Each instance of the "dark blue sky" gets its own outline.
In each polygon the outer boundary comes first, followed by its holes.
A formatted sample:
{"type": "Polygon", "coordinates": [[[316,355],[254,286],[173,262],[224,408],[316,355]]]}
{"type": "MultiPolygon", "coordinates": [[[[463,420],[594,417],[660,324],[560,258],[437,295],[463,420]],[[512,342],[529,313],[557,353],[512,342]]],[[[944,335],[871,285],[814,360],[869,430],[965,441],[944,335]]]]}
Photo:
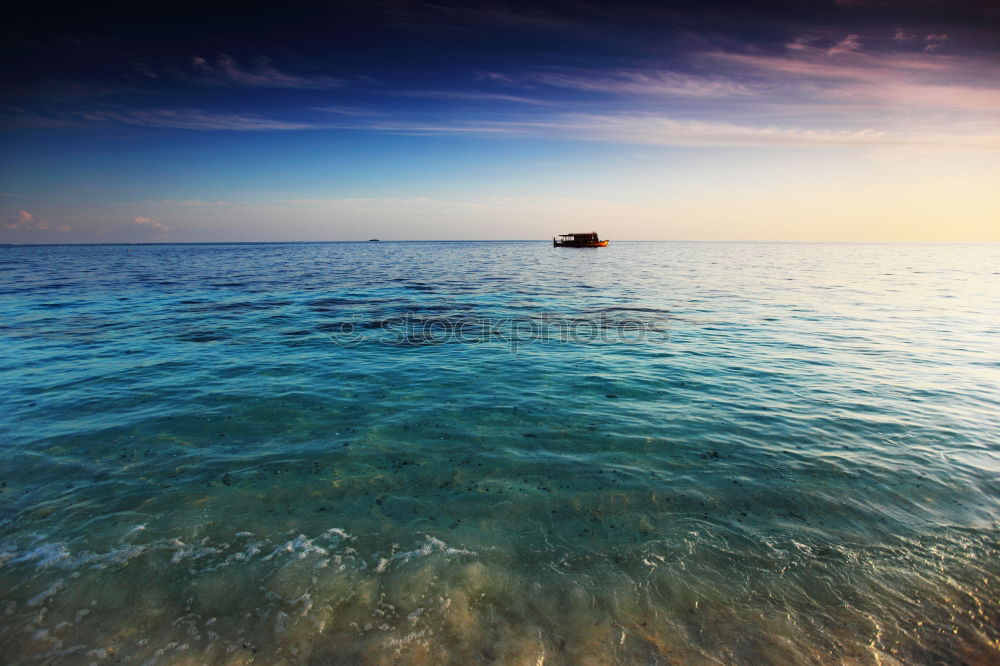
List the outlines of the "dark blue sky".
{"type": "Polygon", "coordinates": [[[854,0],[781,3],[713,2],[407,2],[389,1],[253,6],[247,4],[20,8],[4,24],[1,199],[3,241],[336,239],[362,237],[544,237],[579,218],[630,237],[860,239],[880,219],[877,238],[944,238],[934,220],[958,210],[967,223],[955,239],[996,238],[997,203],[977,185],[996,176],[1000,110],[1000,5],[993,2],[905,2],[854,0]],[[733,220],[766,196],[767,210],[733,220]],[[836,222],[853,216],[863,220],[845,230],[836,222]]]}

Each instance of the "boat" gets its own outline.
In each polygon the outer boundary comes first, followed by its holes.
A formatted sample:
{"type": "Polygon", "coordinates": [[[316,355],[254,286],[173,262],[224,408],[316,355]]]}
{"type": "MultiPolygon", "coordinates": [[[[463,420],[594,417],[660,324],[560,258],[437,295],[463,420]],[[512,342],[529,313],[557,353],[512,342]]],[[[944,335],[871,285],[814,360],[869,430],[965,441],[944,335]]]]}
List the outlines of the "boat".
{"type": "Polygon", "coordinates": [[[380,239],[374,238],[373,239],[369,239],[368,242],[380,242],[380,239]]]}
{"type": "Polygon", "coordinates": [[[571,233],[559,235],[553,238],[553,247],[606,247],[610,241],[606,240],[600,240],[597,233],[592,231],[585,233],[571,233]]]}

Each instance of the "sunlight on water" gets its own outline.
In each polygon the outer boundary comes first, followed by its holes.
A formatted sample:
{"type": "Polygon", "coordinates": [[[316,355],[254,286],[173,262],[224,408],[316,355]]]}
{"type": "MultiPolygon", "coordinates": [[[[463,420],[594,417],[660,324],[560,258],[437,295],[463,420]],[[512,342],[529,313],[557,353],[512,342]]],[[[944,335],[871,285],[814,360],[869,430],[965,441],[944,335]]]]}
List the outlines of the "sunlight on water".
{"type": "Polygon", "coordinates": [[[0,399],[0,650],[6,663],[522,663],[995,663],[1000,659],[998,523],[1000,444],[1000,247],[993,245],[837,245],[614,243],[602,250],[569,250],[538,243],[383,243],[375,244],[34,247],[2,248],[0,399]]]}

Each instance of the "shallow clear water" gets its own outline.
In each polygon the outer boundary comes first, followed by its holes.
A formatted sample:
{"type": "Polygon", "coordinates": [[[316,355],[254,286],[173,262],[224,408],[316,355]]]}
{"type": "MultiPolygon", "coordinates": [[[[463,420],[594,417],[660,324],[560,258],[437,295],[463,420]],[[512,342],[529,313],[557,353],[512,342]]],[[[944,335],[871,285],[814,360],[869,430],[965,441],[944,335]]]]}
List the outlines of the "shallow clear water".
{"type": "Polygon", "coordinates": [[[1000,245],[612,243],[606,250],[553,248],[545,243],[387,243],[45,247],[0,247],[0,653],[6,663],[479,663],[829,663],[994,662],[1000,659],[1000,355],[1000,245]]]}

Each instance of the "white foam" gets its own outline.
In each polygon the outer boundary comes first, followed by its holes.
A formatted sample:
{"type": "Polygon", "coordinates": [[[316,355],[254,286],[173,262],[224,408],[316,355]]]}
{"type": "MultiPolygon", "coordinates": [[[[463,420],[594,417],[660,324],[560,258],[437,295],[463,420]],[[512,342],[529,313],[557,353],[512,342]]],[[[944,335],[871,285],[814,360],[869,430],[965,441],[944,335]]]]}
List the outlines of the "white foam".
{"type": "Polygon", "coordinates": [[[387,646],[395,649],[397,653],[410,643],[425,637],[431,632],[427,629],[416,632],[412,632],[401,638],[391,638],[386,642],[387,646]]]}
{"type": "Polygon", "coordinates": [[[301,597],[295,599],[291,602],[292,604],[303,603],[303,608],[301,615],[303,616],[307,615],[314,605],[314,603],[309,592],[305,592],[301,597]]]}
{"type": "Polygon", "coordinates": [[[261,548],[262,542],[249,543],[242,552],[238,552],[230,555],[226,558],[226,564],[230,563],[234,561],[248,561],[261,552],[261,548]]]}
{"type": "Polygon", "coordinates": [[[71,554],[67,548],[61,544],[44,543],[32,549],[9,560],[10,564],[34,563],[38,569],[43,569],[56,564],[60,564],[69,559],[71,554]]]}
{"type": "Polygon", "coordinates": [[[415,557],[425,557],[436,553],[440,553],[447,556],[462,555],[474,555],[474,552],[462,549],[457,549],[449,547],[446,543],[439,539],[430,535],[425,535],[426,542],[416,550],[395,553],[391,556],[396,559],[405,561],[415,557]]]}
{"type": "Polygon", "coordinates": [[[328,538],[331,536],[337,536],[344,540],[348,540],[352,538],[345,530],[338,528],[330,528],[324,533],[328,538]]]}
{"type": "Polygon", "coordinates": [[[65,586],[65,582],[62,580],[58,580],[48,588],[29,600],[26,604],[30,607],[35,607],[45,602],[46,600],[54,595],[65,586]]]}
{"type": "Polygon", "coordinates": [[[171,563],[175,564],[187,560],[195,560],[204,557],[222,552],[221,550],[207,545],[208,540],[207,536],[197,544],[188,545],[182,542],[178,539],[173,539],[170,545],[177,549],[171,557],[171,563]]]}
{"type": "Polygon", "coordinates": [[[275,618],[274,631],[276,634],[285,633],[288,627],[289,615],[282,611],[278,611],[275,618]]]}
{"type": "Polygon", "coordinates": [[[142,554],[147,550],[146,545],[125,545],[114,550],[110,551],[104,556],[99,556],[101,566],[105,566],[108,564],[123,564],[132,558],[142,554]]]}
{"type": "Polygon", "coordinates": [[[282,546],[277,547],[268,555],[262,559],[268,561],[283,553],[292,553],[297,555],[299,559],[303,559],[312,554],[317,554],[323,556],[329,555],[329,552],[324,548],[315,544],[315,539],[310,539],[301,534],[294,539],[287,542],[282,546]]]}

